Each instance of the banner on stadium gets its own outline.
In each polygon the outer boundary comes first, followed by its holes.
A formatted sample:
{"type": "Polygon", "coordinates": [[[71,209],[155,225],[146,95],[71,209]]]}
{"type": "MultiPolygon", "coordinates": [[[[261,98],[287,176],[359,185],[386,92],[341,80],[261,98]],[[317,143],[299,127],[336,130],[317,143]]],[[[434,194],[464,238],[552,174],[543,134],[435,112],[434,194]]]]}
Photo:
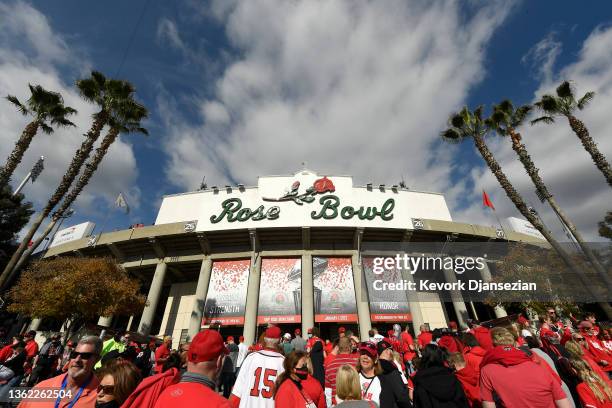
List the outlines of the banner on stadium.
{"type": "Polygon", "coordinates": [[[313,274],[314,292],[315,322],[357,322],[358,320],[354,287],[352,264],[351,258],[319,257],[313,257],[313,274]]]}
{"type": "Polygon", "coordinates": [[[369,300],[370,313],[372,322],[392,322],[399,321],[404,322],[412,320],[407,295],[407,291],[389,290],[375,290],[381,287],[381,282],[388,283],[397,283],[402,282],[402,276],[401,271],[394,268],[385,268],[382,273],[376,274],[373,271],[373,267],[374,257],[362,257],[362,266],[365,277],[369,300]]]}
{"type": "Polygon", "coordinates": [[[261,276],[259,296],[258,317],[258,324],[275,323],[301,323],[301,258],[264,258],[261,264],[261,276]]]}
{"type": "Polygon", "coordinates": [[[244,319],[249,272],[250,270],[250,259],[244,260],[232,260],[214,261],[213,263],[208,291],[204,311],[204,315],[202,325],[218,324],[225,325],[244,325],[244,319]]]}

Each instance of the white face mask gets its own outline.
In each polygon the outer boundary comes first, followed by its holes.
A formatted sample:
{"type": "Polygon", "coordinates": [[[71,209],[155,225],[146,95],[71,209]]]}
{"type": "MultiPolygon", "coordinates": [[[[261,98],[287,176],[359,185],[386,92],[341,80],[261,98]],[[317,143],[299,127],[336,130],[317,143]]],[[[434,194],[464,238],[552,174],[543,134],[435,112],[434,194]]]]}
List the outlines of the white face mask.
{"type": "Polygon", "coordinates": [[[312,333],[308,333],[308,337],[311,338],[313,337],[312,333]]]}

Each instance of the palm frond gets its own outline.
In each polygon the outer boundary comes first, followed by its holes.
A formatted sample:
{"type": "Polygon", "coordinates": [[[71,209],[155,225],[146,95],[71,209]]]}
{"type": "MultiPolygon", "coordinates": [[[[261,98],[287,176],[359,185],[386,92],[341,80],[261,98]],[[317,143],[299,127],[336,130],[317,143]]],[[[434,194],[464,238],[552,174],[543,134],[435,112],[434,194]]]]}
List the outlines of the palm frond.
{"type": "Polygon", "coordinates": [[[460,112],[451,116],[449,120],[449,124],[456,128],[460,128],[464,126],[465,124],[464,116],[460,112]]]}
{"type": "Polygon", "coordinates": [[[70,127],[68,126],[76,127],[76,125],[72,122],[64,117],[53,117],[51,121],[52,124],[64,127],[70,127]]]}
{"type": "Polygon", "coordinates": [[[572,87],[569,81],[564,81],[556,88],[556,92],[559,97],[562,98],[569,98],[573,99],[574,95],[572,87]]]}
{"type": "Polygon", "coordinates": [[[537,105],[541,109],[546,112],[553,114],[556,114],[560,112],[561,105],[559,100],[555,97],[550,95],[544,95],[541,100],[537,105]]]}
{"type": "Polygon", "coordinates": [[[554,118],[551,116],[544,116],[535,119],[529,122],[531,123],[529,124],[534,125],[541,122],[548,124],[550,124],[554,123],[554,118]]]}
{"type": "Polygon", "coordinates": [[[479,105],[474,111],[473,114],[476,119],[480,121],[482,121],[483,112],[484,108],[483,105],[479,105]]]}
{"type": "Polygon", "coordinates": [[[511,125],[516,128],[517,127],[521,124],[522,124],[525,119],[530,112],[532,111],[532,107],[528,105],[523,105],[516,109],[514,113],[513,118],[511,125]]]}
{"type": "Polygon", "coordinates": [[[581,110],[592,101],[595,95],[595,92],[591,91],[585,94],[577,103],[577,107],[581,110]]]}
{"type": "Polygon", "coordinates": [[[506,99],[499,103],[496,107],[497,108],[510,115],[513,112],[514,108],[513,104],[512,103],[509,99],[506,99]]]}
{"type": "Polygon", "coordinates": [[[45,134],[52,134],[54,131],[52,127],[43,122],[44,123],[40,123],[40,126],[42,130],[45,134]]]}
{"type": "Polygon", "coordinates": [[[26,106],[21,103],[16,96],[10,95],[6,95],[6,99],[17,107],[17,109],[24,115],[28,115],[29,111],[26,106]]]}
{"type": "Polygon", "coordinates": [[[97,71],[92,71],[91,74],[91,80],[95,81],[96,85],[100,88],[103,88],[107,80],[106,78],[101,72],[97,71]]]}
{"type": "Polygon", "coordinates": [[[451,143],[457,143],[462,142],[463,138],[461,134],[457,129],[450,128],[441,132],[440,135],[444,141],[451,143]]]}

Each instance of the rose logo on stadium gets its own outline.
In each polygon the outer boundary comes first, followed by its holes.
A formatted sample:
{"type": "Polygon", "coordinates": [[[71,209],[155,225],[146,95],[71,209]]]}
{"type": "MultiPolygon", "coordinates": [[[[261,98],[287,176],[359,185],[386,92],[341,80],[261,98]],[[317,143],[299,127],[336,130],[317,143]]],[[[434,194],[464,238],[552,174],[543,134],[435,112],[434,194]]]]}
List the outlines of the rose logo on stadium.
{"type": "Polygon", "coordinates": [[[335,192],[335,187],[332,181],[326,176],[315,181],[312,186],[307,189],[304,193],[298,194],[300,185],[300,181],[296,181],[291,185],[291,190],[281,197],[276,199],[270,198],[263,198],[264,201],[275,202],[292,201],[299,205],[303,205],[305,203],[311,203],[315,200],[314,196],[318,194],[331,193],[335,192]]]}

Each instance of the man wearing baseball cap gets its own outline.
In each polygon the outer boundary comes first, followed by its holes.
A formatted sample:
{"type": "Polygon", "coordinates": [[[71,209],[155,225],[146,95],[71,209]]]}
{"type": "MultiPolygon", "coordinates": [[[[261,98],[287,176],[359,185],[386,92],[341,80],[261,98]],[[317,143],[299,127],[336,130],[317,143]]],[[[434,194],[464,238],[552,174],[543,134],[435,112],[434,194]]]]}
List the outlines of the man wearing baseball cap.
{"type": "Polygon", "coordinates": [[[272,326],[265,330],[263,341],[263,350],[255,351],[246,356],[242,364],[229,401],[232,407],[237,408],[273,408],[275,404],[274,397],[274,388],[276,379],[284,370],[283,364],[285,357],[278,351],[278,347],[281,336],[281,331],[279,327],[272,326]]]}
{"type": "Polygon", "coordinates": [[[162,393],[155,404],[155,408],[168,408],[179,407],[183,408],[194,407],[213,407],[230,408],[230,403],[215,391],[215,384],[222,367],[223,358],[228,353],[220,334],[215,330],[204,330],[194,337],[187,353],[187,371],[182,377],[180,382],[166,388],[162,393]]]}

